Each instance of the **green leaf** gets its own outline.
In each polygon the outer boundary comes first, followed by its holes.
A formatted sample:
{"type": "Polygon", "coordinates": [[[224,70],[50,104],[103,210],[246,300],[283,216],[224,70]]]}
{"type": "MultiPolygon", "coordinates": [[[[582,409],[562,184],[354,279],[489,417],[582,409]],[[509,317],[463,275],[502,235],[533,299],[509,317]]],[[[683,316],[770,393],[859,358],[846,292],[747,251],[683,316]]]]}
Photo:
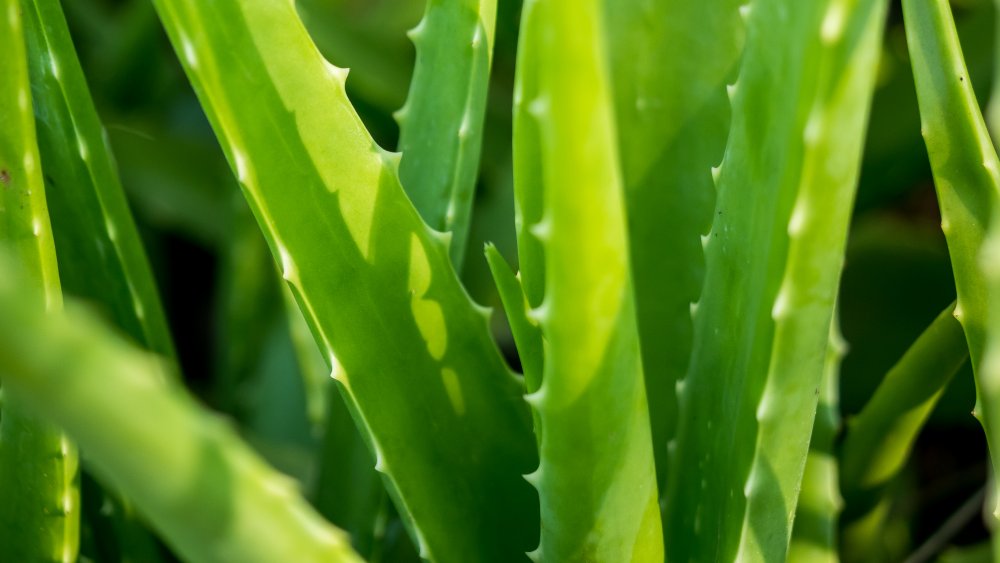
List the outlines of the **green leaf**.
{"type": "Polygon", "coordinates": [[[32,96],[27,65],[23,16],[19,0],[3,0],[2,11],[4,33],[0,35],[5,56],[0,59],[0,75],[6,77],[0,84],[0,183],[0,237],[43,291],[45,309],[57,310],[61,303],[60,283],[54,245],[48,215],[32,107],[32,96]]]}
{"type": "MultiPolygon", "coordinates": [[[[541,328],[545,354],[541,387],[527,398],[535,410],[541,449],[539,469],[526,477],[540,492],[542,521],[541,544],[532,557],[546,561],[662,561],[662,534],[649,425],[627,252],[623,185],[618,161],[610,77],[604,58],[603,17],[600,1],[534,0],[524,5],[519,52],[515,144],[527,140],[538,153],[517,153],[544,172],[538,176],[521,161],[518,195],[521,212],[521,242],[530,240],[531,249],[522,248],[522,257],[539,250],[546,278],[523,262],[522,276],[533,308],[531,315],[541,328]]],[[[508,296],[512,317],[524,305],[508,296]]]]}
{"type": "MultiPolygon", "coordinates": [[[[75,448],[57,428],[32,416],[20,399],[8,393],[8,374],[0,368],[4,386],[3,412],[0,421],[0,509],[0,529],[4,530],[4,540],[0,542],[0,561],[75,561],[79,546],[79,516],[78,461],[75,448]]],[[[21,298],[18,305],[24,309],[56,311],[62,302],[55,250],[47,209],[32,109],[22,10],[19,0],[1,0],[0,5],[0,106],[0,243],[11,251],[30,279],[37,299],[21,298]]],[[[8,312],[4,306],[2,318],[9,321],[8,312]]]]}
{"type": "Polygon", "coordinates": [[[197,0],[157,0],[156,7],[221,142],[284,277],[309,323],[325,359],[344,368],[331,372],[338,379],[398,507],[424,557],[441,561],[513,561],[532,545],[537,529],[537,505],[530,487],[519,475],[530,471],[536,459],[522,384],[507,370],[488,331],[486,313],[469,300],[455,274],[443,239],[424,224],[400,187],[397,169],[398,157],[379,148],[362,125],[344,92],[345,72],[329,64],[319,54],[290,3],[266,0],[202,2],[197,0]]]}
{"type": "Polygon", "coordinates": [[[495,32],[496,0],[428,0],[423,20],[409,34],[418,51],[408,101],[395,115],[400,127],[399,151],[403,154],[399,172],[402,183],[412,201],[428,225],[436,231],[452,233],[450,253],[456,269],[460,270],[465,251],[479,162],[495,32]]]}
{"type": "Polygon", "coordinates": [[[808,457],[806,461],[788,556],[790,563],[836,563],[840,561],[838,539],[838,522],[843,504],[840,489],[838,461],[835,446],[841,423],[839,399],[839,385],[841,362],[848,347],[843,340],[835,312],[830,330],[819,400],[808,457]]]}
{"type": "Polygon", "coordinates": [[[23,297],[32,293],[9,266],[1,268],[0,291],[0,364],[10,393],[24,400],[39,414],[67,429],[87,453],[97,475],[126,494],[185,560],[206,562],[243,561],[247,562],[300,561],[361,562],[350,548],[345,535],[322,520],[298,495],[292,482],[268,467],[241,442],[230,427],[201,408],[181,389],[163,384],[159,359],[126,344],[80,307],[69,307],[65,314],[42,315],[23,297]]]}
{"type": "Polygon", "coordinates": [[[887,488],[903,467],[920,431],[947,385],[969,355],[961,325],[954,319],[954,302],[943,311],[912,345],[887,374],[869,401],[858,415],[849,421],[841,452],[841,486],[847,505],[844,517],[845,557],[856,561],[878,549],[872,542],[881,541],[884,511],[881,505],[886,499],[887,488]]]}
{"type": "Polygon", "coordinates": [[[743,43],[743,26],[737,10],[744,0],[669,0],[656,2],[608,0],[604,1],[616,106],[617,127],[626,194],[630,253],[636,297],[639,328],[660,495],[666,492],[667,444],[674,437],[677,423],[676,381],[684,377],[690,355],[693,329],[689,303],[698,301],[703,282],[704,258],[700,237],[710,228],[715,197],[710,168],[721,161],[730,121],[730,109],[725,87],[737,66],[743,43]]]}
{"type": "Polygon", "coordinates": [[[525,379],[526,390],[530,393],[537,391],[541,385],[544,360],[544,348],[541,330],[536,320],[532,319],[531,313],[519,279],[510,269],[502,255],[491,243],[485,247],[485,254],[503,304],[519,354],[525,379]]]}
{"type": "Polygon", "coordinates": [[[143,346],[165,358],[170,378],[176,373],[176,355],[151,271],[98,116],[93,103],[58,0],[21,0],[25,10],[28,57],[40,152],[63,289],[67,294],[87,299],[103,307],[117,326],[143,346]]]}
{"type": "Polygon", "coordinates": [[[958,298],[955,315],[965,332],[977,385],[977,403],[974,413],[983,425],[990,451],[995,474],[1000,468],[1000,387],[989,383],[991,375],[981,373],[986,337],[988,308],[994,292],[982,273],[979,260],[989,218],[996,212],[1000,190],[1000,165],[970,83],[950,8],[946,0],[904,0],[903,5],[907,36],[920,108],[923,135],[931,163],[942,219],[942,226],[948,245],[958,298]]]}
{"type": "MultiPolygon", "coordinates": [[[[106,313],[116,326],[146,348],[164,357],[165,377],[174,378],[179,371],[172,341],[149,264],[122,188],[103,128],[93,103],[59,2],[51,0],[23,0],[29,68],[39,147],[63,290],[68,294],[87,299],[106,313]]],[[[130,522],[129,510],[118,500],[110,496],[117,527],[125,533],[118,538],[126,558],[140,556],[126,551],[134,546],[143,549],[152,541],[137,522],[130,522]]]]}
{"type": "Polygon", "coordinates": [[[755,0],[740,10],[747,18],[747,46],[738,80],[729,89],[733,105],[733,120],[724,159],[715,171],[718,192],[712,231],[705,237],[706,271],[701,301],[694,305],[694,348],[687,376],[678,382],[680,426],[668,477],[667,542],[670,560],[781,560],[785,558],[820,388],[833,309],[857,179],[861,149],[880,47],[886,2],[878,0],[836,0],[788,3],[781,0],[755,0]]]}

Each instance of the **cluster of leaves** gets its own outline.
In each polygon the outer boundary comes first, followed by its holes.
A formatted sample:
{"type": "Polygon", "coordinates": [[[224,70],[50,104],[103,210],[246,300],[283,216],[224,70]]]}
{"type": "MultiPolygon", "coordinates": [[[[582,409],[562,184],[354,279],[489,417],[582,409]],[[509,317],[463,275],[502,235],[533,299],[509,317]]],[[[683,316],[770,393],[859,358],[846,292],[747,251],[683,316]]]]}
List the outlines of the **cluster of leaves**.
{"type": "MultiPolygon", "coordinates": [[[[605,0],[432,0],[403,3],[163,0],[88,7],[51,0],[0,0],[0,241],[0,364],[4,396],[0,421],[0,561],[136,560],[249,561],[578,561],[877,560],[898,556],[899,482],[919,432],[968,358],[976,385],[976,414],[995,453],[1000,415],[1000,173],[947,0],[903,0],[910,73],[895,72],[889,0],[605,0]],[[897,185],[915,180],[886,163],[924,148],[881,129],[885,91],[915,93],[949,257],[942,294],[916,293],[927,313],[958,296],[915,340],[902,328],[860,338],[893,366],[844,428],[838,399],[845,345],[837,318],[839,301],[850,342],[858,304],[844,257],[863,256],[863,222],[847,245],[852,218],[879,202],[865,181],[897,185]],[[194,349],[206,333],[187,336],[177,325],[204,324],[201,304],[168,286],[165,309],[124,186],[146,229],[182,232],[220,257],[213,375],[199,379],[194,349]],[[116,129],[104,130],[76,47],[108,71],[88,78],[121,112],[116,129]],[[521,374],[508,368],[494,334],[499,317],[470,297],[503,304],[502,348],[515,348],[521,374]],[[412,76],[406,61],[409,44],[390,31],[416,19],[412,76]],[[201,111],[221,147],[231,176],[213,155],[201,111]],[[234,427],[191,397],[189,386],[239,424],[234,427]],[[64,7],[78,34],[121,44],[73,42],[64,7]],[[171,74],[179,62],[198,100],[171,74]],[[164,29],[177,58],[159,47],[164,29]],[[516,242],[517,274],[507,263],[516,242]]],[[[153,236],[154,265],[178,243],[153,236]]],[[[195,277],[190,246],[179,246],[189,269],[166,280],[195,277]]]]}

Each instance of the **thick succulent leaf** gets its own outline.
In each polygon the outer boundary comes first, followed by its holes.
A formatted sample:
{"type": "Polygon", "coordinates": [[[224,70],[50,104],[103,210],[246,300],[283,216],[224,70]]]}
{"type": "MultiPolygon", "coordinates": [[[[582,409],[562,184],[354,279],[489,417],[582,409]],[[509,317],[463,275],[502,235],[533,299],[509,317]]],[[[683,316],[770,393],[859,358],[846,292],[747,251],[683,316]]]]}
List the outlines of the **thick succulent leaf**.
{"type": "Polygon", "coordinates": [[[408,33],[418,50],[408,101],[395,115],[400,127],[399,151],[403,154],[399,172],[402,183],[414,205],[431,228],[452,234],[450,253],[457,269],[461,270],[467,239],[480,155],[496,21],[496,0],[427,0],[426,11],[420,24],[408,33]]]}
{"type": "MultiPolygon", "coordinates": [[[[368,559],[376,550],[378,519],[389,500],[369,448],[352,419],[349,409],[335,380],[331,379],[330,372],[305,319],[298,307],[290,290],[286,287],[282,292],[291,337],[304,390],[308,418],[320,442],[315,471],[316,477],[312,492],[313,503],[324,517],[350,534],[354,548],[368,559]]],[[[333,369],[344,369],[338,364],[333,369]]]]}
{"type": "Polygon", "coordinates": [[[262,463],[225,423],[203,410],[183,390],[166,386],[160,378],[160,360],[125,343],[80,308],[45,317],[23,299],[30,292],[9,267],[3,267],[0,286],[0,363],[8,391],[28,403],[36,412],[70,430],[71,435],[85,449],[96,473],[131,499],[183,558],[193,561],[362,561],[350,548],[345,534],[323,521],[296,492],[293,483],[262,463]]]}
{"type": "Polygon", "coordinates": [[[922,132],[930,159],[942,218],[942,227],[948,244],[958,297],[955,315],[964,329],[976,378],[977,398],[975,413],[984,428],[995,472],[1000,470],[1000,388],[987,385],[988,375],[980,374],[986,339],[987,313],[992,291],[980,269],[979,258],[988,222],[997,205],[1000,194],[1000,162],[994,149],[969,80],[950,7],[946,0],[903,0],[903,8],[908,42],[921,113],[922,132]]]}
{"type": "Polygon", "coordinates": [[[344,93],[345,72],[327,63],[316,49],[290,3],[265,0],[204,2],[193,0],[157,0],[158,11],[219,138],[284,277],[294,294],[326,359],[344,368],[332,372],[349,398],[350,407],[423,557],[441,561],[514,560],[532,545],[537,529],[537,506],[531,487],[519,476],[533,467],[536,455],[521,384],[507,369],[488,332],[487,315],[470,301],[456,277],[443,238],[426,226],[403,193],[397,174],[398,157],[379,149],[363,126],[344,93]]]}
{"type": "Polygon", "coordinates": [[[858,415],[849,421],[841,452],[841,487],[847,504],[844,519],[844,535],[845,557],[849,560],[871,560],[865,555],[876,552],[883,530],[884,511],[882,507],[887,487],[904,466],[920,430],[949,382],[970,355],[961,326],[954,317],[954,302],[942,312],[889,371],[870,400],[858,415]]]}
{"type": "MultiPolygon", "coordinates": [[[[388,499],[367,444],[354,424],[349,410],[335,381],[330,378],[325,359],[317,347],[304,317],[298,308],[290,291],[286,289],[284,293],[288,322],[306,397],[306,403],[310,421],[321,442],[316,468],[317,475],[313,492],[314,504],[324,517],[350,534],[354,548],[366,558],[373,553],[378,516],[388,499]]],[[[343,369],[338,365],[333,369],[343,369]]]]}
{"type": "Polygon", "coordinates": [[[603,16],[600,1],[536,0],[525,4],[522,22],[519,77],[521,88],[532,87],[516,111],[528,113],[540,152],[534,156],[545,172],[541,179],[541,202],[544,217],[531,231],[544,253],[544,301],[530,313],[542,328],[545,354],[541,387],[528,397],[539,422],[540,467],[526,478],[540,491],[542,523],[541,544],[533,557],[546,561],[660,561],[663,557],[662,536],[648,417],[627,252],[623,186],[618,161],[610,80],[604,58],[603,16]]]}
{"type": "Polygon", "coordinates": [[[84,77],[58,0],[23,0],[28,55],[39,146],[63,289],[67,294],[85,298],[104,309],[117,326],[146,348],[164,357],[172,375],[176,366],[174,349],[150,267],[121,185],[116,168],[84,77]]]}
{"type": "Polygon", "coordinates": [[[693,327],[689,304],[699,300],[704,272],[704,257],[700,237],[710,229],[715,196],[710,169],[721,161],[730,121],[729,104],[725,87],[735,71],[743,44],[743,25],[737,9],[745,0],[671,0],[652,2],[637,0],[604,0],[616,109],[616,117],[627,206],[630,249],[643,361],[660,492],[664,495],[668,443],[674,436],[677,422],[676,381],[684,377],[690,356],[693,327]]]}
{"type": "Polygon", "coordinates": [[[731,559],[782,560],[786,554],[804,465],[821,382],[834,301],[839,278],[886,7],[884,0],[794,2],[755,0],[740,10],[747,18],[747,45],[738,81],[728,89],[733,101],[733,120],[723,162],[715,171],[718,192],[712,231],[705,237],[706,271],[702,300],[692,306],[695,328],[692,360],[686,377],[678,382],[679,424],[676,451],[668,472],[667,527],[668,559],[675,561],[731,559]]]}
{"type": "Polygon", "coordinates": [[[843,504],[840,490],[838,461],[835,446],[841,423],[839,399],[839,385],[841,361],[847,349],[835,315],[831,325],[817,411],[809,451],[804,470],[788,556],[789,563],[836,563],[840,561],[838,539],[838,522],[843,504]]]}
{"type": "MultiPolygon", "coordinates": [[[[4,399],[0,431],[0,527],[4,532],[0,547],[0,561],[75,561],[78,552],[79,500],[76,450],[57,428],[32,416],[18,398],[8,393],[7,373],[0,369],[4,387],[4,399]]],[[[35,300],[24,298],[19,306],[36,310],[58,311],[62,301],[55,250],[47,209],[34,122],[25,43],[23,15],[19,0],[2,0],[0,4],[0,83],[0,244],[9,251],[28,274],[39,298],[35,300]]],[[[8,313],[4,307],[2,316],[7,318],[8,313]]]]}

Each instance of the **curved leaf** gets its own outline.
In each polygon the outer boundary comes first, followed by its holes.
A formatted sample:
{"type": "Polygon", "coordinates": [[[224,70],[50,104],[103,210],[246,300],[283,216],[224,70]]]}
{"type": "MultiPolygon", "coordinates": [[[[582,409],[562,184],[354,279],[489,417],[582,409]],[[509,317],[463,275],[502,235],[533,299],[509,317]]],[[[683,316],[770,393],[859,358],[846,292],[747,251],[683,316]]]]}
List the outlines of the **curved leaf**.
{"type": "Polygon", "coordinates": [[[399,151],[403,154],[399,171],[401,181],[411,200],[428,225],[438,231],[451,233],[452,239],[449,252],[459,272],[466,245],[479,162],[495,32],[496,0],[427,0],[426,11],[420,24],[408,33],[418,50],[408,101],[395,115],[400,127],[399,151]]]}
{"type": "MultiPolygon", "coordinates": [[[[78,461],[75,449],[57,428],[32,416],[19,399],[7,392],[7,373],[0,371],[4,380],[4,399],[0,430],[0,527],[4,532],[4,540],[0,542],[0,561],[75,561],[78,550],[79,512],[78,461]]],[[[28,308],[58,310],[62,302],[55,250],[47,209],[33,116],[22,12],[19,0],[1,0],[0,5],[0,105],[0,243],[11,252],[31,278],[40,298],[20,305],[28,308]]]]}
{"type": "Polygon", "coordinates": [[[964,329],[976,378],[977,402],[974,413],[983,425],[993,462],[994,474],[1000,469],[1000,386],[989,384],[989,375],[981,374],[987,327],[987,314],[992,290],[981,271],[979,260],[989,219],[997,208],[1000,195],[1000,164],[969,81],[950,7],[946,0],[903,0],[903,9],[907,36],[920,108],[923,135],[931,163],[942,219],[942,226],[949,249],[958,297],[954,314],[964,329]]]}
{"type": "Polygon", "coordinates": [[[546,561],[662,561],[663,544],[651,440],[627,250],[623,184],[618,160],[610,76],[604,59],[603,14],[599,0],[535,0],[524,5],[519,56],[516,142],[527,141],[540,152],[526,156],[544,172],[536,177],[520,163],[519,207],[522,211],[522,241],[529,237],[544,263],[544,279],[525,263],[522,272],[525,289],[543,293],[530,314],[541,327],[545,357],[540,388],[527,398],[535,410],[541,451],[539,468],[526,478],[540,491],[542,521],[541,545],[532,557],[546,561]],[[533,225],[523,220],[533,205],[536,219],[533,225]]]}
{"type": "Polygon", "coordinates": [[[291,481],[268,467],[241,442],[231,428],[199,407],[183,390],[163,384],[159,359],[126,344],[77,307],[45,318],[23,299],[30,292],[9,267],[1,268],[0,291],[0,362],[8,389],[42,415],[68,429],[85,450],[97,473],[132,500],[185,560],[211,562],[244,561],[361,562],[350,548],[345,535],[322,520],[298,495],[291,481]]]}
{"type": "Polygon", "coordinates": [[[866,120],[875,76],[886,3],[880,0],[834,0],[788,3],[781,0],[754,0],[740,10],[747,17],[747,45],[738,80],[729,89],[733,105],[733,120],[723,162],[715,171],[718,191],[712,231],[705,236],[706,270],[702,300],[694,305],[694,349],[687,377],[678,382],[680,417],[676,450],[668,473],[667,544],[671,561],[743,559],[780,560],[785,558],[817,404],[850,213],[854,197],[866,120]]]}

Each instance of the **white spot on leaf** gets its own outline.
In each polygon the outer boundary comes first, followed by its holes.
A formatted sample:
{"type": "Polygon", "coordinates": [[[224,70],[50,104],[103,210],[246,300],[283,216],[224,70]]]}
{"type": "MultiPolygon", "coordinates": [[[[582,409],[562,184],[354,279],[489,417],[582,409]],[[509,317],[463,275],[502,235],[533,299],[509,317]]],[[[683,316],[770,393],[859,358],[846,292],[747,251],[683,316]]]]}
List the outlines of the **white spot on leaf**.
{"type": "Polygon", "coordinates": [[[181,40],[182,50],[184,58],[187,63],[192,69],[196,69],[199,63],[196,51],[191,41],[186,36],[182,35],[181,40]]]}

